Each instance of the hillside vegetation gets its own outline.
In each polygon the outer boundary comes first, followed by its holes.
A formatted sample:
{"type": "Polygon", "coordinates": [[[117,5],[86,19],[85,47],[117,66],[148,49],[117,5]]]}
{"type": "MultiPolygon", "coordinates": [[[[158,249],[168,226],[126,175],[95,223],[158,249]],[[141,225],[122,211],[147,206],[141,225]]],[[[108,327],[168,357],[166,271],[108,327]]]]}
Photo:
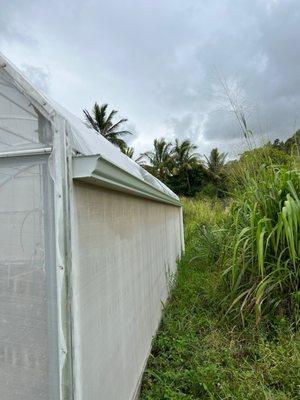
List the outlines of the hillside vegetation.
{"type": "Polygon", "coordinates": [[[155,339],[143,381],[141,400],[210,399],[257,399],[279,400],[300,398],[300,345],[299,328],[300,282],[300,179],[297,156],[289,154],[273,145],[268,145],[263,148],[245,153],[239,161],[230,163],[226,168],[226,183],[229,193],[222,199],[200,195],[193,199],[183,199],[186,247],[186,251],[178,267],[177,282],[165,307],[161,326],[155,339]]]}

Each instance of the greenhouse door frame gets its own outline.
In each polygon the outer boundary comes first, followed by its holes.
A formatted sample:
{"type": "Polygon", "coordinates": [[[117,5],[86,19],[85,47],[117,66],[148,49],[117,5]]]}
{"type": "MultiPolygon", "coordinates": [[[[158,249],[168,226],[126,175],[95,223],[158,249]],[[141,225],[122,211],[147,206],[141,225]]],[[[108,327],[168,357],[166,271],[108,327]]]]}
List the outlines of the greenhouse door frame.
{"type": "Polygon", "coordinates": [[[54,206],[54,187],[53,182],[49,173],[49,159],[52,148],[42,148],[31,150],[20,150],[0,153],[0,171],[2,167],[15,167],[19,165],[26,167],[37,166],[41,167],[40,181],[42,197],[42,211],[43,229],[44,233],[43,238],[45,277],[45,284],[47,303],[47,311],[48,351],[49,379],[49,395],[51,400],[55,400],[59,398],[59,374],[57,373],[58,367],[58,355],[57,351],[58,347],[57,314],[57,296],[56,273],[55,241],[54,206]]]}
{"type": "MultiPolygon", "coordinates": [[[[72,262],[71,240],[72,236],[72,214],[71,210],[72,190],[72,151],[68,140],[64,118],[56,115],[51,120],[53,136],[53,147],[45,147],[33,149],[0,152],[0,169],[2,163],[14,165],[21,163],[34,164],[39,161],[44,163],[43,174],[48,174],[47,179],[48,184],[43,186],[43,190],[49,190],[49,185],[52,193],[44,198],[44,207],[52,207],[52,221],[47,221],[51,227],[52,232],[46,234],[53,243],[44,247],[49,256],[47,268],[47,276],[51,268],[51,290],[55,291],[56,305],[49,310],[51,323],[56,325],[55,346],[58,351],[50,356],[57,358],[58,377],[54,383],[55,388],[50,395],[50,400],[74,400],[73,369],[73,356],[72,341],[73,323],[71,314],[72,304],[71,272],[72,262]]],[[[47,298],[49,295],[49,290],[47,290],[47,298]]]]}

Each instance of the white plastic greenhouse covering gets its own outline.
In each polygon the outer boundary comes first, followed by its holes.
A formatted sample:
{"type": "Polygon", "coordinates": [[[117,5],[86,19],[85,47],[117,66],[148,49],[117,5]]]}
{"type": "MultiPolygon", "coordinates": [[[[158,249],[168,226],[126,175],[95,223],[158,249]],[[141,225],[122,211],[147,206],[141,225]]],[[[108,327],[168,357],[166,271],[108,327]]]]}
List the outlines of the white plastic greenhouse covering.
{"type": "Polygon", "coordinates": [[[77,118],[36,90],[6,58],[0,54],[0,315],[0,400],[130,400],[136,398],[142,374],[161,315],[162,302],[167,300],[171,281],[176,269],[176,262],[183,250],[182,212],[178,197],[164,185],[77,118]]]}

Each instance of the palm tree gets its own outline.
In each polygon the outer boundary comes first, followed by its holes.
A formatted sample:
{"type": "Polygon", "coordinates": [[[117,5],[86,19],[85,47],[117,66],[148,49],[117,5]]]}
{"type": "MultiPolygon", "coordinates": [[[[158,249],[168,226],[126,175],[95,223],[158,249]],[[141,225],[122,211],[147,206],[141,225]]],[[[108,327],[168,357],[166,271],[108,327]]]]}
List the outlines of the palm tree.
{"type": "Polygon", "coordinates": [[[171,152],[173,157],[176,171],[174,171],[175,173],[179,170],[184,169],[188,170],[193,168],[193,166],[199,162],[199,154],[193,151],[197,149],[197,145],[192,144],[190,140],[184,140],[180,143],[179,139],[175,139],[175,144],[171,152]]]}
{"type": "Polygon", "coordinates": [[[119,130],[120,126],[128,120],[125,118],[120,119],[117,123],[113,123],[113,118],[117,113],[119,111],[113,110],[107,115],[107,110],[108,104],[99,105],[95,101],[91,115],[87,109],[82,110],[84,112],[88,127],[95,130],[113,144],[121,149],[127,147],[126,143],[122,137],[123,136],[132,133],[127,130],[119,130]]]}
{"type": "Polygon", "coordinates": [[[169,176],[172,168],[172,158],[171,151],[172,143],[167,141],[163,138],[159,139],[155,139],[153,143],[154,148],[153,151],[148,151],[144,153],[138,158],[137,162],[139,162],[143,167],[161,180],[165,182],[167,176],[169,176]],[[145,164],[145,158],[149,162],[145,164]]]}
{"type": "Polygon", "coordinates": [[[209,157],[205,156],[208,171],[210,172],[217,177],[219,176],[223,169],[227,155],[227,153],[220,153],[218,149],[214,148],[215,149],[212,149],[209,157]]]}
{"type": "Polygon", "coordinates": [[[122,153],[123,153],[128,157],[132,159],[134,154],[134,148],[132,147],[126,147],[128,146],[125,147],[121,149],[122,153]]]}
{"type": "Polygon", "coordinates": [[[196,145],[192,144],[190,140],[184,140],[181,142],[176,138],[175,144],[171,152],[174,163],[173,174],[178,175],[182,174],[186,176],[186,180],[189,188],[190,188],[189,174],[188,171],[194,168],[200,162],[200,158],[198,153],[193,151],[197,149],[196,145]]]}

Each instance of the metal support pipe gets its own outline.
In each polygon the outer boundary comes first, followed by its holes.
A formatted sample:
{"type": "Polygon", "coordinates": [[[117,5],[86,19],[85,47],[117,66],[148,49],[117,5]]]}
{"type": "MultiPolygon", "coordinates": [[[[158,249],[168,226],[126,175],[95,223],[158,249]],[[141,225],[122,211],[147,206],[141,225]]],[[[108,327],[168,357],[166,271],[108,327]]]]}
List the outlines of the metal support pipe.
{"type": "Polygon", "coordinates": [[[51,146],[46,148],[40,148],[24,150],[20,150],[4,152],[0,152],[0,158],[6,158],[13,157],[26,156],[35,155],[50,154],[52,150],[51,146]]]}

